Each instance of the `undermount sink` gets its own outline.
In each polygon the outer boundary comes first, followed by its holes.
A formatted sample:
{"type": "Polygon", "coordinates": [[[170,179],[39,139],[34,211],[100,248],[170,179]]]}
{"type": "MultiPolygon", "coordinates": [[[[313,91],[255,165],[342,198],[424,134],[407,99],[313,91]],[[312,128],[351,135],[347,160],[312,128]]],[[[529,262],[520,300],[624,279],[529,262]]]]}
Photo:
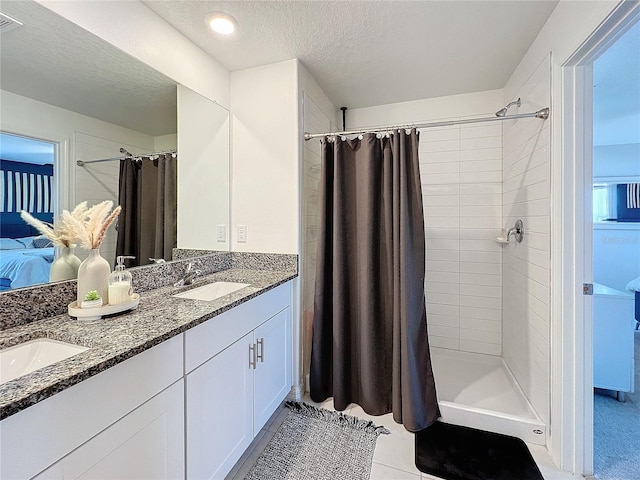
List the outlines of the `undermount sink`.
{"type": "Polygon", "coordinates": [[[0,351],[0,385],[24,375],[53,364],[87,350],[88,348],[56,340],[45,338],[40,338],[23,343],[1,350],[0,351]]]}
{"type": "Polygon", "coordinates": [[[174,297],[199,300],[208,301],[212,301],[239,290],[249,286],[251,284],[219,281],[211,283],[180,293],[173,295],[174,297]]]}

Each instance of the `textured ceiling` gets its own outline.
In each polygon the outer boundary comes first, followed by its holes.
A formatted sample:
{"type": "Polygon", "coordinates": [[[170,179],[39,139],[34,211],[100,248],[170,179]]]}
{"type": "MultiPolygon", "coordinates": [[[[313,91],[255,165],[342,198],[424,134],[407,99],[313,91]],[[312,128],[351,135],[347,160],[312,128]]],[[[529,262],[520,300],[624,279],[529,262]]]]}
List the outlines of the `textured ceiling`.
{"type": "Polygon", "coordinates": [[[175,82],[95,36],[34,2],[23,1],[3,1],[0,5],[0,10],[23,23],[21,27],[2,33],[0,51],[0,84],[2,89],[154,136],[176,133],[176,87],[175,82]]]}
{"type": "Polygon", "coordinates": [[[556,1],[259,1],[144,1],[145,4],[231,71],[296,58],[303,62],[335,105],[354,108],[448,95],[502,88],[555,7],[556,1]],[[224,11],[238,19],[239,29],[231,38],[223,38],[210,32],[203,19],[210,11],[224,11]]]}

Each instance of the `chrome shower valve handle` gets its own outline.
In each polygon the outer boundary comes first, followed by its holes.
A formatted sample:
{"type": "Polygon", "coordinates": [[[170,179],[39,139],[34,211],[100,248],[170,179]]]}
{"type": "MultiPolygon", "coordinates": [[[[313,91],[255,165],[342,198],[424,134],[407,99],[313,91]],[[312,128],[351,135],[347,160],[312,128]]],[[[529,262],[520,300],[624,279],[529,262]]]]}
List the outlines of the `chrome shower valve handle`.
{"type": "Polygon", "coordinates": [[[522,220],[518,219],[516,222],[514,227],[510,228],[507,232],[506,238],[508,243],[509,238],[513,235],[517,243],[521,243],[523,239],[524,233],[524,228],[522,220]]]}

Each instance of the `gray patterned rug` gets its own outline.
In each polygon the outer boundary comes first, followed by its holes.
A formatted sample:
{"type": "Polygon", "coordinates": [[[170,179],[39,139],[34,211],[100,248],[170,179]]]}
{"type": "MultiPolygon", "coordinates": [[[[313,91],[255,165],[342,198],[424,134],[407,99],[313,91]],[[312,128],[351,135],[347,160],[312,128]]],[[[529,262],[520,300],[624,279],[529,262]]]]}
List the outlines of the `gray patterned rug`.
{"type": "Polygon", "coordinates": [[[377,437],[381,434],[389,434],[388,430],[371,422],[337,412],[333,412],[304,403],[288,401],[286,405],[290,410],[283,422],[247,475],[245,480],[369,480],[372,462],[377,437]]]}

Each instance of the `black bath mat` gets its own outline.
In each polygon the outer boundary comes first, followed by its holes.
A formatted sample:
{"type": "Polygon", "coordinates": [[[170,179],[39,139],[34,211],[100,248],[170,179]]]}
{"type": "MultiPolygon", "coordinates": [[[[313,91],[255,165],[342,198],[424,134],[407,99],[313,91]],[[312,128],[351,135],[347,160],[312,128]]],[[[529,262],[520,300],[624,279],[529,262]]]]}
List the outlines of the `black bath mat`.
{"type": "Polygon", "coordinates": [[[425,473],[449,480],[544,480],[525,443],[519,438],[436,421],[432,426],[415,434],[415,462],[418,469],[425,473]]]}

